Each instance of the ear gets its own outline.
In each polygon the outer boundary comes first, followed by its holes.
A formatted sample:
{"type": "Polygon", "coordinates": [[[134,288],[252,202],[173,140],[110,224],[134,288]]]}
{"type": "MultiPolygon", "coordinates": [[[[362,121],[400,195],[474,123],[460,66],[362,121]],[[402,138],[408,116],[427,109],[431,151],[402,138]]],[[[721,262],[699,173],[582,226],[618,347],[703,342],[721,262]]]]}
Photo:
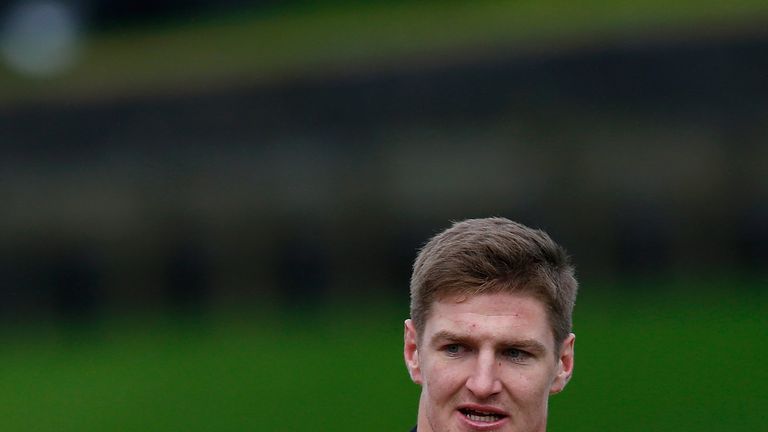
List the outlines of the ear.
{"type": "Polygon", "coordinates": [[[405,363],[412,381],[417,384],[422,384],[422,378],[419,364],[419,360],[417,342],[417,335],[416,330],[411,319],[406,319],[404,325],[404,355],[405,363]]]}
{"type": "Polygon", "coordinates": [[[550,394],[555,394],[560,392],[563,390],[573,374],[574,362],[574,350],[575,336],[572,332],[563,342],[560,348],[560,353],[557,360],[556,371],[550,390],[550,394]]]}

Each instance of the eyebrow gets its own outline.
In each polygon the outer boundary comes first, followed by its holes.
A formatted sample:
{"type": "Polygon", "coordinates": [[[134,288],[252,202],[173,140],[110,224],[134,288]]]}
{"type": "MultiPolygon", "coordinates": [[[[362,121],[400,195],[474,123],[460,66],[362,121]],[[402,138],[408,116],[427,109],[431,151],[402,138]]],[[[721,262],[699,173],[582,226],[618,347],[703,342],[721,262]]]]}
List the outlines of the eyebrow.
{"type": "MultiPolygon", "coordinates": [[[[537,340],[533,339],[504,339],[500,341],[499,345],[506,347],[519,348],[535,352],[545,353],[547,350],[543,344],[537,340]]],[[[437,344],[442,341],[461,342],[469,342],[472,338],[468,335],[455,333],[447,330],[443,330],[434,334],[431,339],[431,344],[437,344]]]]}

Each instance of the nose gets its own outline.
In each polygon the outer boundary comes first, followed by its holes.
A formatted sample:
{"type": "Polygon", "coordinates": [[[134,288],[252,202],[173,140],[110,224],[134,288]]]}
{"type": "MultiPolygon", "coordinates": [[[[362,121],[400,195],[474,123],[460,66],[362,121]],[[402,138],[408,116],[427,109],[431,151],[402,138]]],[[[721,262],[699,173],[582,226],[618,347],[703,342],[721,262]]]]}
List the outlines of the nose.
{"type": "Polygon", "coordinates": [[[502,387],[498,375],[496,360],[493,352],[480,352],[476,359],[472,372],[466,382],[466,386],[478,399],[484,399],[500,392],[502,387]]]}

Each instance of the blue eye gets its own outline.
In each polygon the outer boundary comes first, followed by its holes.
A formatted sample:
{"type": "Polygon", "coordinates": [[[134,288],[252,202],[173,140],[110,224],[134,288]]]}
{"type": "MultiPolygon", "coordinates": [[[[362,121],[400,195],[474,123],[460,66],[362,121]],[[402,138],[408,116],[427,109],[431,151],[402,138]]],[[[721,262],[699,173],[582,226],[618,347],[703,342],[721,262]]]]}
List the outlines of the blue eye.
{"type": "Polygon", "coordinates": [[[504,351],[504,355],[508,358],[518,361],[523,360],[530,356],[530,354],[526,352],[519,349],[513,348],[509,348],[504,351]]]}
{"type": "Polygon", "coordinates": [[[444,345],[443,351],[450,356],[456,356],[462,353],[463,347],[459,344],[449,344],[445,346],[444,345]]]}

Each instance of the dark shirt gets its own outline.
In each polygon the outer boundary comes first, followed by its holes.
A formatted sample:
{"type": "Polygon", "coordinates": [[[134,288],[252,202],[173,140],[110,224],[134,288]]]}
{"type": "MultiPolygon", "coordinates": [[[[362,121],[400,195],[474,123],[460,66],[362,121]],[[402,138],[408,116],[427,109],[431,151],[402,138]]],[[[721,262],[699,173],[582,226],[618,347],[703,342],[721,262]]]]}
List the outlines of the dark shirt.
{"type": "Polygon", "coordinates": [[[415,427],[409,432],[417,432],[417,428],[415,427]]]}

